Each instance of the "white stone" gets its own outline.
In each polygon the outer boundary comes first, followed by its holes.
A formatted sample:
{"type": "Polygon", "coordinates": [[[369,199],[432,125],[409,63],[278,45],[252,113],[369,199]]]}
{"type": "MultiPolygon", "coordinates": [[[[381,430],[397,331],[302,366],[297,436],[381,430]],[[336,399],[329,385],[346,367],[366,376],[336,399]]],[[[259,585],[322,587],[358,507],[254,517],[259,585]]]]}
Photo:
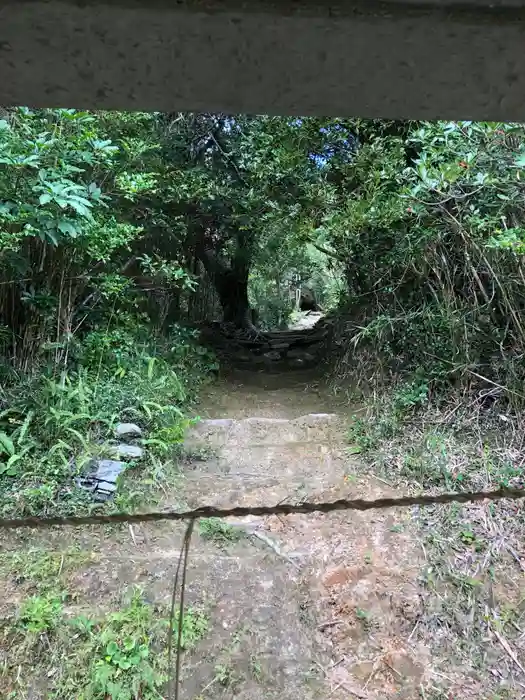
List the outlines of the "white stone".
{"type": "Polygon", "coordinates": [[[140,446],[123,444],[119,444],[110,447],[112,455],[120,459],[139,459],[143,457],[144,451],[140,446]]]}
{"type": "Polygon", "coordinates": [[[133,423],[119,423],[115,428],[115,434],[117,437],[132,436],[142,436],[142,429],[137,425],[133,423]]]}

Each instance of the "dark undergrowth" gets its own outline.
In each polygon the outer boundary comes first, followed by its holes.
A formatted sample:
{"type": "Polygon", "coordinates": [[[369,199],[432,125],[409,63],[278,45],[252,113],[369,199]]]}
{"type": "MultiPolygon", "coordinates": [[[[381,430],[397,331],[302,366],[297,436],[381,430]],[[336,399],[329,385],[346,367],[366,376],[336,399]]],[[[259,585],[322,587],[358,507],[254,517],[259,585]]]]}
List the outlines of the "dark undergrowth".
{"type": "Polygon", "coordinates": [[[122,333],[113,340],[110,335],[88,335],[76,362],[63,372],[53,368],[38,374],[12,376],[0,391],[0,512],[5,516],[64,514],[100,508],[122,510],[153,500],[177,478],[180,447],[188,421],[186,410],[198,397],[198,388],[215,365],[212,357],[194,343],[191,333],[179,330],[175,336],[146,341],[138,332],[134,337],[122,333]],[[109,456],[108,441],[112,439],[115,426],[120,421],[133,422],[143,430],[143,436],[139,441],[145,456],[139,461],[130,462],[123,476],[114,501],[109,504],[94,504],[89,493],[76,486],[76,478],[85,471],[89,461],[95,457],[109,456]]]}

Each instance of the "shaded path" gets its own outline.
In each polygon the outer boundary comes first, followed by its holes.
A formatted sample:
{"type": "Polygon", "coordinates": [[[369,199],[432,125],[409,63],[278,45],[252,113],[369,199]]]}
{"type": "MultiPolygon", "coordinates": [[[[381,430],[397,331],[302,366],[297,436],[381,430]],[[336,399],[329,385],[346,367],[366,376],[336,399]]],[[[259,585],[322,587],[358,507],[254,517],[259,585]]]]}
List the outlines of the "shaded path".
{"type": "MultiPolygon", "coordinates": [[[[410,639],[420,612],[418,578],[421,552],[411,530],[410,512],[383,512],[256,518],[231,523],[224,534],[212,523],[202,523],[192,542],[188,572],[188,603],[206,612],[208,632],[192,651],[184,654],[182,698],[186,700],[237,698],[244,700],[297,700],[364,698],[383,700],[417,698],[419,685],[425,680],[428,658],[426,648],[410,639]]],[[[163,506],[250,505],[297,499],[326,500],[347,496],[376,497],[390,493],[380,481],[359,476],[359,465],[346,449],[343,410],[311,374],[272,375],[237,372],[205,391],[198,412],[205,417],[188,435],[181,479],[163,496],[163,506]]],[[[128,587],[138,585],[145,599],[165,616],[178,559],[183,528],[174,522],[127,527],[92,528],[78,531],[39,533],[24,543],[59,550],[73,547],[89,556],[68,576],[69,614],[117,609],[128,587]]],[[[8,577],[3,582],[2,616],[9,616],[32,590],[8,577]]],[[[48,697],[53,683],[40,676],[30,696],[35,700],[48,697]]],[[[12,547],[24,545],[23,535],[12,547]]]]}
{"type": "MultiPolygon", "coordinates": [[[[232,600],[221,607],[221,616],[247,621],[254,635],[253,644],[244,646],[244,655],[264,654],[270,675],[281,679],[276,686],[261,685],[246,676],[234,697],[265,698],[327,697],[418,698],[418,688],[424,679],[428,656],[426,649],[408,641],[421,611],[417,578],[421,564],[420,554],[410,531],[410,513],[389,512],[259,518],[231,523],[251,533],[252,556],[238,544],[227,549],[238,558],[240,580],[230,582],[255,594],[241,601],[236,590],[231,591],[232,600]],[[254,545],[261,553],[253,556],[254,545]]],[[[272,375],[237,373],[226,383],[215,385],[202,400],[202,415],[208,416],[188,436],[188,449],[205,447],[210,451],[205,460],[192,463],[193,475],[187,474],[185,493],[190,506],[205,503],[221,506],[266,504],[287,500],[321,500],[358,495],[373,498],[388,493],[381,482],[359,477],[359,465],[347,452],[344,437],[344,410],[311,374],[272,375]]]]}

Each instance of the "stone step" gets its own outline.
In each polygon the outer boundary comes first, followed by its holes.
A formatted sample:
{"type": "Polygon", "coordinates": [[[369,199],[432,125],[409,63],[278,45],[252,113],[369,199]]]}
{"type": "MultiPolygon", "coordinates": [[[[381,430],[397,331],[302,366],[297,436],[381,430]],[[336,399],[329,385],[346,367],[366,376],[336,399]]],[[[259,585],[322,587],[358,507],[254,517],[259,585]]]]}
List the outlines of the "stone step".
{"type": "Polygon", "coordinates": [[[280,481],[292,483],[299,475],[315,479],[324,474],[344,473],[344,466],[348,460],[343,449],[330,446],[330,442],[290,442],[285,444],[230,445],[221,447],[205,461],[197,460],[184,470],[187,476],[193,469],[201,475],[211,474],[231,478],[241,476],[248,481],[252,478],[277,477],[280,481]]]}
{"type": "Polygon", "coordinates": [[[188,431],[185,441],[186,445],[205,445],[214,447],[226,445],[236,445],[283,444],[291,442],[319,442],[333,439],[340,429],[340,420],[336,414],[318,413],[320,414],[308,414],[292,420],[275,418],[265,418],[257,417],[241,419],[205,419],[200,421],[188,431]]]}
{"type": "Polygon", "coordinates": [[[189,506],[208,505],[223,507],[273,504],[284,500],[305,499],[331,488],[344,486],[347,459],[343,451],[333,448],[327,443],[288,443],[281,445],[233,446],[223,447],[218,455],[185,468],[183,486],[184,496],[189,506]]]}
{"type": "MultiPolygon", "coordinates": [[[[227,609],[232,607],[232,600],[242,601],[242,609],[254,612],[267,603],[264,594],[268,588],[284,589],[300,583],[301,557],[280,556],[270,547],[254,538],[242,540],[237,543],[227,544],[225,549],[204,540],[195,534],[192,539],[187,569],[187,602],[191,605],[193,601],[202,601],[204,589],[207,599],[227,609]],[[259,572],[255,577],[251,572],[259,572]]],[[[174,579],[180,556],[180,544],[174,541],[172,549],[148,551],[148,544],[139,544],[138,551],[115,552],[108,556],[106,552],[93,558],[69,574],[67,588],[74,595],[67,612],[72,617],[93,606],[94,600],[101,609],[114,610],[116,601],[120,602],[123,590],[138,585],[146,601],[169,605],[174,579]]],[[[14,577],[8,580],[9,593],[1,603],[0,620],[13,617],[28,594],[25,581],[19,581],[14,577]]],[[[275,601],[275,616],[279,615],[279,597],[275,601]]]]}

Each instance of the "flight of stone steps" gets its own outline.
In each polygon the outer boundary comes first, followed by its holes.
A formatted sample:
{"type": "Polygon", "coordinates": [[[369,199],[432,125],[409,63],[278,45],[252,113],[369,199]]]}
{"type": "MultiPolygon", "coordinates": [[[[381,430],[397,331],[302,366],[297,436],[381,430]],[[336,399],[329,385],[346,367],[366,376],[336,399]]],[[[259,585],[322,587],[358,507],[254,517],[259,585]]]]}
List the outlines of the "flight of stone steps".
{"type": "Polygon", "coordinates": [[[267,332],[241,330],[226,323],[211,323],[200,329],[200,342],[213,349],[221,361],[240,367],[275,369],[279,371],[290,369],[303,369],[317,365],[324,355],[326,343],[329,339],[331,331],[331,322],[325,318],[320,318],[319,322],[311,327],[267,332]]]}
{"type": "MultiPolygon", "coordinates": [[[[191,544],[187,576],[187,605],[205,610],[210,627],[196,648],[183,656],[181,700],[222,700],[229,696],[241,700],[319,700],[345,700],[350,696],[384,700],[382,675],[371,678],[368,661],[410,634],[418,617],[417,556],[402,533],[394,513],[363,512],[245,518],[226,521],[242,535],[222,543],[206,538],[197,522],[191,544]],[[235,692],[218,681],[218,669],[231,669],[235,692]],[[377,625],[372,632],[354,611],[365,611],[377,625]]],[[[281,407],[275,401],[275,417],[247,417],[204,419],[192,426],[185,439],[185,455],[179,487],[167,490],[159,507],[182,508],[212,505],[225,507],[336,499],[346,496],[378,497],[377,485],[358,479],[349,482],[346,478],[355,457],[348,455],[340,418],[332,414],[311,413],[292,419],[280,417],[294,412],[290,405],[281,407]]],[[[30,546],[64,551],[65,562],[71,549],[90,553],[84,567],[72,574],[67,586],[71,599],[68,612],[72,617],[97,608],[101,611],[115,610],[128,590],[136,586],[148,602],[162,611],[169,608],[185,524],[166,522],[117,527],[32,532],[30,546]]],[[[5,585],[3,607],[5,616],[17,614],[21,590],[10,580],[5,585]]],[[[416,697],[412,680],[408,678],[406,698],[416,697]]],[[[20,548],[21,542],[4,542],[4,549],[20,548]]],[[[297,391],[296,413],[302,397],[297,391]]]]}
{"type": "Polygon", "coordinates": [[[295,501],[313,497],[330,487],[344,482],[344,455],[337,447],[337,437],[341,430],[338,417],[333,414],[310,414],[295,419],[250,417],[241,419],[214,419],[202,420],[194,426],[188,435],[185,444],[189,459],[191,470],[186,472],[185,497],[191,507],[202,505],[228,506],[271,505],[286,499],[295,501]],[[191,454],[206,454],[205,460],[191,461],[191,454]]]}

